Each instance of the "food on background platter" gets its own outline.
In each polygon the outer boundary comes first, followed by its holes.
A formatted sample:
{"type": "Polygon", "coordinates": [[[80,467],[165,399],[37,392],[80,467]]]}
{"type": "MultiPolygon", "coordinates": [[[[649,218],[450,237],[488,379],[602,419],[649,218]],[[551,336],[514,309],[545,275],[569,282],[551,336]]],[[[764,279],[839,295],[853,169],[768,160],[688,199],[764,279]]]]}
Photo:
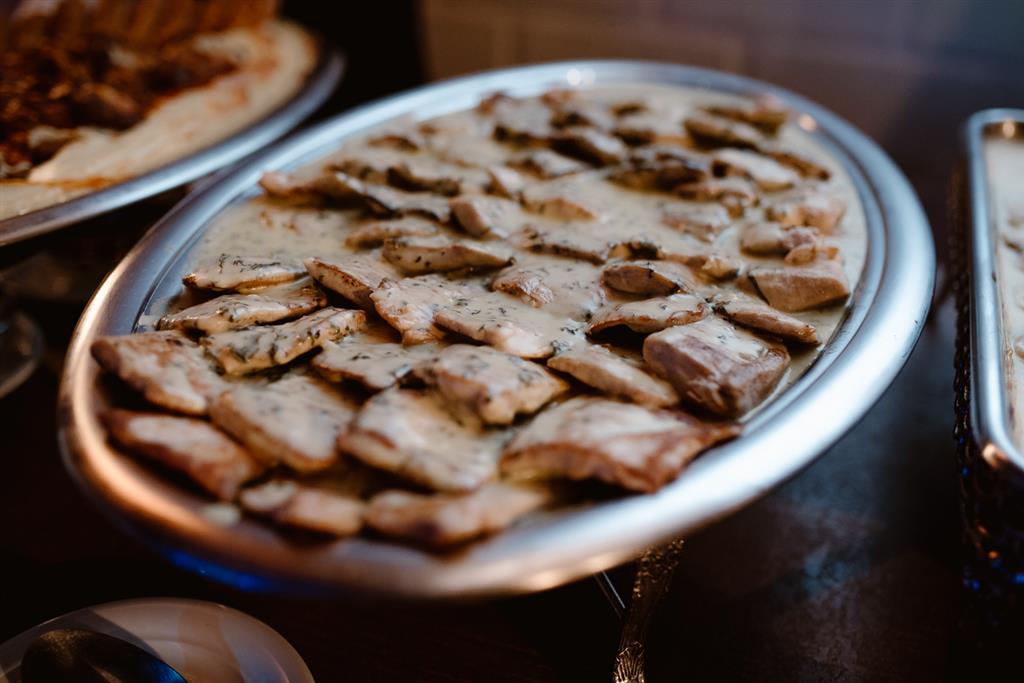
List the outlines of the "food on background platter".
{"type": "Polygon", "coordinates": [[[508,528],[544,508],[557,510],[593,490],[651,493],[673,482],[704,451],[741,434],[746,421],[812,363],[834,333],[862,268],[866,245],[865,219],[852,181],[823,148],[792,124],[775,100],[747,100],[708,91],[638,85],[551,91],[538,97],[491,96],[472,109],[421,122],[393,122],[345,143],[312,166],[265,174],[261,194],[224,209],[192,249],[181,302],[159,303],[145,315],[158,328],[96,341],[92,351],[104,369],[144,396],[154,409],[108,419],[116,444],[193,478],[202,487],[270,524],[340,537],[363,533],[441,551],[508,528]],[[183,438],[213,445],[208,461],[228,469],[230,477],[214,478],[162,432],[138,436],[158,408],[183,415],[183,438]]]}
{"type": "Polygon", "coordinates": [[[276,19],[277,0],[195,0],[190,2],[110,0],[23,0],[11,17],[7,46],[0,59],[0,219],[24,214],[136,177],[214,144],[256,122],[294,96],[316,64],[317,50],[314,40],[298,26],[276,19]]]}

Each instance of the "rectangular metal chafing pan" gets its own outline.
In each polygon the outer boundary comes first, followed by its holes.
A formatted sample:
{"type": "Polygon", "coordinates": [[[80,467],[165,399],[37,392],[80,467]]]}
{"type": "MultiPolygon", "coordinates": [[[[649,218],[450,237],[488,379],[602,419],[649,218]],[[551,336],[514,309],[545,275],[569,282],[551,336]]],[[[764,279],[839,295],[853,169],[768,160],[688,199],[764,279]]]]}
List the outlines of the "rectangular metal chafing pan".
{"type": "Polygon", "coordinates": [[[991,183],[983,149],[987,139],[995,136],[1018,139],[1024,146],[1024,110],[994,109],[975,113],[965,125],[963,142],[964,160],[957,196],[961,199],[955,218],[959,224],[954,232],[953,257],[957,270],[958,317],[955,400],[958,459],[966,539],[968,547],[964,581],[966,588],[981,593],[990,606],[998,605],[1002,611],[1016,603],[1024,604],[1024,450],[1014,442],[1006,378],[1011,354],[1003,327],[1003,303],[997,268],[997,233],[990,194],[991,183]]]}

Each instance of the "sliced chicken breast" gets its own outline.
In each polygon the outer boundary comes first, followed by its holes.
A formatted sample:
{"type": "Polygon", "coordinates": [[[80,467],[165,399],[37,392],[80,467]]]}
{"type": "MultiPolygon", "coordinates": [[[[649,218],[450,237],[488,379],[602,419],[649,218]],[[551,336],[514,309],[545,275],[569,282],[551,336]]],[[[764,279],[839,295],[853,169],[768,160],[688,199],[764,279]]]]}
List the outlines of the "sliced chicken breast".
{"type": "Polygon", "coordinates": [[[371,295],[385,279],[401,277],[399,271],[389,264],[370,254],[354,254],[326,260],[318,258],[307,259],[305,265],[311,276],[324,287],[339,294],[348,300],[371,311],[374,307],[371,295]]]}
{"type": "Polygon", "coordinates": [[[376,310],[385,321],[401,334],[404,344],[418,344],[440,340],[445,336],[444,332],[434,324],[437,311],[443,306],[452,304],[453,300],[463,301],[485,291],[481,286],[478,290],[471,285],[460,285],[440,275],[433,274],[396,280],[385,280],[371,296],[376,310]]]}
{"type": "Polygon", "coordinates": [[[693,293],[700,290],[702,286],[699,279],[691,268],[684,264],[672,261],[650,260],[617,262],[604,267],[602,274],[602,282],[611,288],[622,292],[652,296],[668,295],[678,291],[693,293]]]}
{"type": "Polygon", "coordinates": [[[337,461],[336,438],[349,424],[357,404],[312,374],[292,374],[272,383],[241,385],[224,392],[212,403],[210,414],[214,423],[247,447],[251,453],[268,464],[280,463],[298,472],[324,471],[337,461]]]}
{"type": "Polygon", "coordinates": [[[404,378],[419,363],[430,360],[440,351],[440,347],[433,344],[420,344],[408,346],[402,344],[380,340],[362,338],[358,335],[346,338],[342,343],[327,343],[310,364],[329,381],[338,382],[349,380],[358,382],[370,390],[377,391],[393,386],[404,378]]]}
{"type": "Polygon", "coordinates": [[[327,299],[312,280],[305,278],[291,284],[261,290],[257,293],[223,295],[210,300],[161,317],[158,323],[158,329],[193,329],[209,334],[244,328],[252,325],[273,323],[304,315],[326,305],[327,299]]]}
{"type": "Polygon", "coordinates": [[[178,331],[149,332],[99,338],[91,346],[92,355],[103,369],[117,376],[151,403],[173,411],[193,415],[206,415],[210,401],[224,389],[224,382],[217,373],[212,362],[197,344],[178,331]]]}
{"type": "Polygon", "coordinates": [[[598,312],[591,320],[587,332],[593,334],[618,325],[624,325],[636,332],[645,333],[653,332],[677,325],[685,325],[704,318],[710,310],[701,297],[690,294],[674,294],[668,296],[610,305],[598,312]]]}
{"type": "Polygon", "coordinates": [[[183,278],[184,284],[193,289],[216,291],[245,291],[279,284],[299,279],[307,273],[300,261],[294,260],[222,254],[215,263],[200,267],[183,278]]]}
{"type": "Polygon", "coordinates": [[[575,347],[548,360],[548,367],[570,375],[581,382],[611,396],[624,398],[638,404],[653,407],[667,407],[679,403],[679,397],[670,384],[645,372],[639,365],[601,346],[587,344],[575,347]]]}
{"type": "Polygon", "coordinates": [[[439,307],[434,314],[434,321],[437,325],[508,353],[525,358],[542,358],[550,356],[559,348],[567,348],[582,340],[583,324],[549,314],[543,309],[537,309],[501,292],[485,292],[466,299],[460,300],[450,305],[439,307]]]}
{"type": "Polygon", "coordinates": [[[806,344],[819,344],[816,326],[777,310],[752,297],[736,296],[724,296],[716,301],[715,307],[717,311],[737,324],[767,333],[786,340],[806,344]]]}
{"type": "Polygon", "coordinates": [[[601,270],[592,264],[537,256],[531,256],[499,272],[491,282],[492,289],[510,294],[538,308],[545,308],[553,314],[562,315],[579,320],[587,319],[605,303],[607,296],[601,284],[601,270]]]}
{"type": "Polygon", "coordinates": [[[567,384],[540,365],[513,355],[487,347],[456,344],[443,349],[431,360],[417,365],[415,373],[429,385],[436,387],[442,396],[471,410],[485,423],[505,425],[513,423],[517,415],[534,413],[542,406],[568,389],[567,384]]]}
{"type": "Polygon", "coordinates": [[[675,211],[665,212],[662,216],[662,223],[674,229],[692,236],[704,242],[713,242],[730,224],[730,216],[726,208],[719,206],[702,207],[681,211],[675,211]]]}
{"type": "Polygon", "coordinates": [[[840,198],[822,190],[800,190],[778,199],[766,207],[765,214],[767,218],[787,226],[810,226],[829,232],[835,229],[845,213],[846,207],[845,202],[840,198]]]}
{"type": "Polygon", "coordinates": [[[689,325],[672,327],[645,338],[643,350],[645,362],[654,372],[671,383],[684,400],[693,405],[724,417],[740,417],[768,397],[788,368],[790,358],[785,346],[768,342],[716,316],[712,316],[689,325]]]}
{"type": "Polygon", "coordinates": [[[753,222],[746,226],[741,234],[740,245],[742,250],[749,253],[759,255],[784,255],[793,249],[804,244],[816,244],[819,240],[819,234],[816,229],[807,227],[787,226],[780,223],[770,221],[766,222],[753,222]]]}
{"type": "Polygon", "coordinates": [[[379,493],[370,500],[366,512],[366,525],[381,534],[438,548],[450,547],[503,530],[523,516],[544,506],[551,498],[550,490],[541,486],[496,482],[483,485],[479,490],[468,493],[440,494],[424,494],[395,490],[379,493]]]}
{"type": "Polygon", "coordinates": [[[711,114],[743,122],[757,127],[769,134],[775,134],[786,122],[790,112],[783,102],[774,96],[767,95],[736,103],[707,105],[702,108],[711,114]]]}
{"type": "Polygon", "coordinates": [[[363,249],[377,247],[383,244],[385,240],[392,238],[416,236],[427,236],[436,235],[439,231],[438,225],[430,220],[413,216],[395,219],[373,221],[361,225],[348,234],[345,240],[346,245],[354,248],[363,249]]]}
{"type": "Polygon", "coordinates": [[[123,447],[152,459],[167,467],[182,472],[214,496],[222,500],[233,500],[242,484],[262,474],[266,467],[240,445],[204,420],[194,418],[121,410],[112,410],[102,415],[103,422],[113,439],[123,447]]]}
{"type": "Polygon", "coordinates": [[[763,191],[780,191],[794,186],[801,178],[797,172],[767,156],[755,152],[738,149],[726,148],[717,151],[713,156],[713,168],[716,174],[722,176],[740,176],[751,180],[763,191]]]}
{"type": "Polygon", "coordinates": [[[699,143],[708,147],[719,147],[726,146],[757,149],[766,140],[765,136],[759,130],[744,122],[712,114],[697,112],[685,118],[684,123],[686,131],[699,143]]]}
{"type": "Polygon", "coordinates": [[[367,315],[362,311],[333,308],[325,308],[291,322],[273,326],[257,326],[243,330],[230,331],[211,335],[202,339],[201,343],[208,353],[215,358],[223,370],[230,375],[246,374],[285,364],[327,342],[336,341],[363,328],[367,315]]]}
{"type": "Polygon", "coordinates": [[[503,198],[479,195],[457,197],[451,200],[450,205],[454,218],[467,234],[478,237],[506,238],[520,229],[523,223],[523,213],[518,203],[503,198]]]}
{"type": "Polygon", "coordinates": [[[502,472],[514,477],[531,478],[563,477],[573,479],[595,478],[634,491],[655,491],[674,479],[691,460],[711,445],[734,436],[738,431],[733,425],[709,423],[678,411],[654,410],[637,405],[599,398],[579,397],[550,407],[541,413],[512,440],[502,455],[502,472]]]}
{"type": "Polygon", "coordinates": [[[438,491],[473,491],[497,476],[497,461],[501,446],[501,433],[485,429],[470,415],[455,416],[449,409],[444,399],[434,392],[391,388],[375,395],[364,404],[349,428],[339,439],[340,448],[364,463],[438,491]]]}
{"type": "Polygon", "coordinates": [[[760,266],[750,270],[750,277],[770,305],[782,311],[801,311],[824,307],[844,301],[850,294],[849,284],[841,262],[837,259],[818,259],[804,265],[760,266]]]}
{"type": "Polygon", "coordinates": [[[253,487],[243,490],[239,497],[241,505],[247,512],[269,519],[278,524],[288,527],[339,537],[351,536],[361,531],[366,505],[361,499],[323,488],[302,484],[291,480],[275,479],[253,487]]]}
{"type": "Polygon", "coordinates": [[[458,270],[466,268],[495,268],[505,266],[512,262],[513,251],[505,246],[462,240],[455,240],[442,236],[414,237],[388,239],[384,244],[383,257],[389,262],[408,274],[417,274],[458,270]]]}

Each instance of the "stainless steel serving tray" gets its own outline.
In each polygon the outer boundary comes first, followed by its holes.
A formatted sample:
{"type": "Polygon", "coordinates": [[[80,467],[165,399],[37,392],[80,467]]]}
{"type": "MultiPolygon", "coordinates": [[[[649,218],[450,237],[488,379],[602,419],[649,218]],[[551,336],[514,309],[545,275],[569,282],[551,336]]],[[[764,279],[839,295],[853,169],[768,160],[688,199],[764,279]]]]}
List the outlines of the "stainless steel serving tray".
{"type": "Polygon", "coordinates": [[[316,41],[318,56],[317,63],[301,88],[293,97],[258,121],[217,143],[192,154],[133,178],[61,203],[0,220],[0,247],[29,239],[113,210],[196,180],[212,172],[227,166],[281,138],[324,103],[336,86],[343,72],[344,60],[340,53],[317,37],[316,41]]]}
{"type": "Polygon", "coordinates": [[[1002,302],[997,277],[995,225],[990,210],[989,182],[983,148],[985,137],[998,136],[1021,138],[1024,145],[1024,109],[990,109],[973,114],[966,124],[964,141],[967,159],[968,218],[970,229],[967,234],[969,273],[969,294],[970,414],[972,437],[981,456],[989,465],[998,470],[1008,470],[1019,477],[1024,477],[1024,452],[1014,442],[1010,425],[1009,406],[1006,390],[1007,352],[1002,321],[1002,302]]]}
{"type": "Polygon", "coordinates": [[[182,202],[148,234],[104,282],[82,316],[68,354],[60,397],[61,442],[67,467],[85,491],[124,526],[167,551],[173,561],[242,586],[280,589],[345,589],[423,597],[475,596],[545,589],[631,559],[647,546],[693,531],[763,495],[821,454],[861,417],[888,386],[909,355],[921,329],[931,297],[935,262],[929,225],[910,186],[888,157],[872,142],[834,114],[797,95],[755,80],[684,66],[642,62],[600,61],[558,63],[493,71],[427,86],[351,111],[277,145],[182,202]],[[100,335],[130,333],[147,307],[178,290],[186,256],[212,218],[227,205],[253,194],[262,171],[300,166],[335,148],[339,142],[400,116],[427,118],[469,107],[496,89],[523,96],[553,87],[640,83],[693,86],[740,94],[775,93],[797,111],[799,124],[834,152],[853,177],[865,207],[870,243],[865,268],[842,323],[817,361],[797,381],[750,421],[743,437],[701,456],[678,480],[654,495],[638,495],[547,514],[447,556],[364,537],[323,544],[299,543],[258,522],[246,520],[228,529],[213,524],[200,512],[208,502],[109,446],[97,417],[108,401],[88,347],[100,335]]]}

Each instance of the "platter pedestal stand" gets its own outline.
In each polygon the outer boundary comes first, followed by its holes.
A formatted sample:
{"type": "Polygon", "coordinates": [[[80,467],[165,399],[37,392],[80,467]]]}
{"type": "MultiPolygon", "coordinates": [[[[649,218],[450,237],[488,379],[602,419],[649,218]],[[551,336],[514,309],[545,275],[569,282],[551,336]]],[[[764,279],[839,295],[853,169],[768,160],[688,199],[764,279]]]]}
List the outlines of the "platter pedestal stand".
{"type": "Polygon", "coordinates": [[[619,646],[614,665],[613,683],[645,683],[646,636],[656,610],[670,587],[681,556],[684,540],[678,539],[661,546],[651,546],[635,562],[636,568],[628,604],[623,599],[621,593],[607,572],[596,574],[594,578],[622,625],[619,646]]]}

